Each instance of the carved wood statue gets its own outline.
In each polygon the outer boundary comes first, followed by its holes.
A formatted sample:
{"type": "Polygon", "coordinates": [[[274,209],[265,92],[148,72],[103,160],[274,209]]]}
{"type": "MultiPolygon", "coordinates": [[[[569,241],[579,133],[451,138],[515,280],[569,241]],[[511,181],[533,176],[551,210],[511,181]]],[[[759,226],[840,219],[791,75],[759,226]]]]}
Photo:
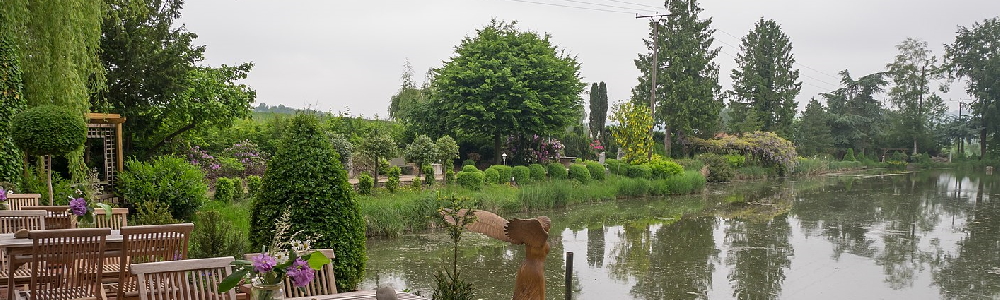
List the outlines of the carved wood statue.
{"type": "MultiPolygon", "coordinates": [[[[550,227],[550,221],[548,217],[542,216],[531,219],[517,219],[507,220],[493,213],[486,211],[473,211],[476,221],[465,226],[467,230],[474,232],[482,233],[488,236],[517,245],[525,244],[526,256],[516,275],[513,300],[545,300],[545,288],[544,265],[545,258],[549,252],[550,246],[547,240],[550,227]]],[[[454,220],[445,215],[446,222],[454,224],[454,220]]],[[[463,216],[464,209],[458,215],[463,216]]]]}

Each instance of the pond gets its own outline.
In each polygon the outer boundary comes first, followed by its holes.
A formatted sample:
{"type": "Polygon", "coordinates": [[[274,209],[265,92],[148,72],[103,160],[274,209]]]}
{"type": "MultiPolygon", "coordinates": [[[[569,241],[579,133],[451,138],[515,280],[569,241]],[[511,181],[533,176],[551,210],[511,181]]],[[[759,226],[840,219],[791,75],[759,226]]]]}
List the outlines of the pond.
{"type": "MultiPolygon", "coordinates": [[[[804,179],[710,185],[703,194],[693,196],[623,200],[537,213],[551,217],[553,226],[549,238],[552,247],[546,263],[547,299],[565,299],[565,252],[573,252],[572,299],[1000,299],[1000,200],[1000,190],[995,188],[996,178],[979,172],[951,170],[934,170],[907,174],[854,174],[804,179]]],[[[369,264],[363,288],[372,288],[377,282],[430,295],[436,271],[450,266],[451,243],[442,231],[368,241],[369,264]]],[[[515,271],[523,258],[523,247],[507,245],[477,234],[466,234],[461,242],[459,267],[463,277],[474,285],[477,298],[492,300],[511,299],[515,271]]]]}

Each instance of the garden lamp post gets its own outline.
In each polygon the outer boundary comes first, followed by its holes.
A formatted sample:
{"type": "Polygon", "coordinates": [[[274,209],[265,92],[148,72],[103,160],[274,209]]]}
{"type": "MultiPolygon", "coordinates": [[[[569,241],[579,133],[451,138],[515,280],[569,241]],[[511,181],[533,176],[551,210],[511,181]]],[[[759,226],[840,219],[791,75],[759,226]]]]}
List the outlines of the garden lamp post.
{"type": "Polygon", "coordinates": [[[503,165],[506,165],[505,161],[507,156],[507,154],[506,153],[502,153],[503,165]]]}

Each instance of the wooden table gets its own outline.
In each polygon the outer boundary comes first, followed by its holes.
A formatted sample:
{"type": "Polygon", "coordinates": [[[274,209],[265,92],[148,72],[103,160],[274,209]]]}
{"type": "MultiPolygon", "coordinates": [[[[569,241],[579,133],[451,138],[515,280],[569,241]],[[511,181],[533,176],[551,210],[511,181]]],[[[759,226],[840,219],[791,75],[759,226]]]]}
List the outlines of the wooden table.
{"type": "MultiPolygon", "coordinates": [[[[14,234],[0,234],[0,250],[4,251],[8,258],[8,280],[7,285],[8,289],[8,299],[14,299],[15,270],[32,260],[32,254],[33,240],[29,238],[22,238],[20,239],[14,238],[14,234]]],[[[110,254],[119,255],[123,242],[123,238],[119,230],[112,230],[110,235],[106,237],[106,251],[110,254]]]]}
{"type": "MultiPolygon", "coordinates": [[[[375,291],[360,291],[358,292],[354,292],[340,293],[332,295],[325,295],[306,297],[286,298],[286,300],[374,300],[376,295],[375,291]]],[[[407,293],[401,292],[397,292],[397,299],[402,300],[428,300],[429,298],[422,297],[407,293]]]]}

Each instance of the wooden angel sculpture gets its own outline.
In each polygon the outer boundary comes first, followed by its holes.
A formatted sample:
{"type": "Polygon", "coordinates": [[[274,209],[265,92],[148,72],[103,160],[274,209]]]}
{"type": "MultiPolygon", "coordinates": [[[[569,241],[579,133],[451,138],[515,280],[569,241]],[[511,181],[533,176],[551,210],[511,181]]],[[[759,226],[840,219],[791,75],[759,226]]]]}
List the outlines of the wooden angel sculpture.
{"type": "MultiPolygon", "coordinates": [[[[544,265],[545,258],[549,252],[550,246],[547,240],[550,227],[550,221],[548,217],[542,216],[531,219],[517,219],[507,220],[491,212],[478,210],[473,212],[476,218],[474,222],[465,226],[467,230],[484,234],[491,237],[517,245],[525,244],[526,256],[516,275],[513,300],[545,300],[545,288],[544,265]]],[[[447,222],[454,224],[454,220],[448,216],[444,216],[447,222]]],[[[462,216],[468,210],[461,210],[458,215],[462,216]]]]}

